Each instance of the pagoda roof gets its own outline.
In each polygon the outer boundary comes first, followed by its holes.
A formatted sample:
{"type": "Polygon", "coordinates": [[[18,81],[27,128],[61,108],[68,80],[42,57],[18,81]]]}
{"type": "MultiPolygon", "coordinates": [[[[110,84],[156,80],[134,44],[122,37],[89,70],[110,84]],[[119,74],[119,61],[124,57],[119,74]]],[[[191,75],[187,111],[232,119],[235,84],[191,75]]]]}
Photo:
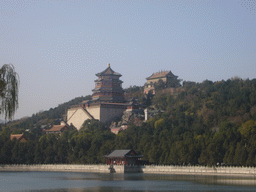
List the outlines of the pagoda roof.
{"type": "Polygon", "coordinates": [[[143,157],[143,155],[140,155],[137,153],[132,149],[129,149],[125,150],[115,150],[111,153],[109,155],[105,155],[105,157],[111,158],[115,158],[117,157],[121,158],[126,157],[143,157]]]}
{"type": "Polygon", "coordinates": [[[179,76],[175,76],[171,71],[162,71],[160,72],[154,73],[149,77],[146,78],[147,80],[150,79],[160,78],[168,76],[178,77],[179,76]]]}
{"type": "MultiPolygon", "coordinates": [[[[101,81],[108,82],[113,82],[113,79],[112,79],[97,79],[93,81],[96,82],[103,82],[101,81]]],[[[119,79],[114,79],[116,81],[120,83],[123,83],[123,81],[119,79]]],[[[96,73],[96,75],[97,75],[97,74],[96,73]]]]}
{"type": "Polygon", "coordinates": [[[99,87],[92,90],[93,91],[97,91],[112,92],[123,92],[125,91],[121,88],[117,88],[107,87],[99,87]]]}
{"type": "Polygon", "coordinates": [[[108,66],[105,70],[101,72],[96,74],[96,76],[112,76],[110,75],[116,76],[120,76],[118,77],[123,76],[121,74],[116,72],[111,69],[110,64],[108,64],[108,66]]]}

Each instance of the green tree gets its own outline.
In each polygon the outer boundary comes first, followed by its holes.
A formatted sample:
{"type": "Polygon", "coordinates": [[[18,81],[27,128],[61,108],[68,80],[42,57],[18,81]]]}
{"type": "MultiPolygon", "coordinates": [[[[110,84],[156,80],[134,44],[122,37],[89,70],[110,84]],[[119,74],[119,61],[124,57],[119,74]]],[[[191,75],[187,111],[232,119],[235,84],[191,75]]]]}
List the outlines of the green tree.
{"type": "Polygon", "coordinates": [[[238,130],[241,134],[243,138],[245,138],[247,141],[252,135],[256,134],[256,121],[252,120],[249,120],[247,121],[240,126],[238,130]]]}
{"type": "Polygon", "coordinates": [[[1,149],[0,156],[0,164],[11,164],[12,162],[12,150],[15,145],[16,141],[17,143],[16,139],[12,140],[14,141],[8,140],[1,149]]]}
{"type": "Polygon", "coordinates": [[[240,166],[245,165],[248,155],[247,156],[246,148],[245,144],[242,142],[241,142],[237,143],[237,144],[235,152],[234,161],[235,165],[240,166]]]}
{"type": "Polygon", "coordinates": [[[14,67],[13,65],[9,64],[4,64],[0,69],[0,99],[1,101],[0,114],[4,114],[5,118],[8,119],[12,119],[13,116],[18,106],[18,89],[19,81],[18,74],[15,72],[14,67]]]}
{"type": "Polygon", "coordinates": [[[19,142],[17,141],[12,149],[12,163],[21,164],[32,164],[34,161],[34,143],[30,141],[29,141],[25,143],[19,142]]]}

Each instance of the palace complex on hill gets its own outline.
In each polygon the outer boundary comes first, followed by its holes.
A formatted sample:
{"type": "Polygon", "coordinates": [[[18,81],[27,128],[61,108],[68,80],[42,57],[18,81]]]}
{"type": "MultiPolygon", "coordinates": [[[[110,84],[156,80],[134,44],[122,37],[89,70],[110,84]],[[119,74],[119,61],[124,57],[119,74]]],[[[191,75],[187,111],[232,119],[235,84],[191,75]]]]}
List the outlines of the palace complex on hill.
{"type": "Polygon", "coordinates": [[[67,113],[67,124],[71,126],[71,124],[79,130],[86,119],[96,119],[102,122],[109,122],[113,120],[118,117],[122,116],[124,111],[129,110],[135,110],[136,106],[130,103],[126,103],[124,96],[124,91],[122,88],[122,81],[120,80],[121,74],[114,72],[111,68],[109,63],[108,66],[105,70],[95,75],[99,78],[95,82],[95,88],[93,89],[92,100],[88,101],[85,101],[80,104],[69,109],[67,113]]]}
{"type": "MultiPolygon", "coordinates": [[[[139,107],[134,100],[127,102],[124,97],[124,91],[122,88],[122,84],[123,82],[119,79],[122,75],[116,72],[111,69],[110,64],[108,66],[105,70],[101,72],[96,74],[97,78],[95,81],[95,88],[93,89],[92,100],[85,101],[75,106],[72,106],[67,112],[67,117],[66,121],[68,125],[72,124],[75,128],[79,130],[82,126],[84,122],[89,119],[96,119],[104,123],[113,121],[114,119],[122,117],[125,113],[129,112],[130,113],[138,110],[139,107]]],[[[173,75],[171,71],[165,71],[163,72],[155,73],[147,78],[147,82],[145,85],[144,93],[148,93],[150,91],[155,94],[154,83],[159,81],[160,79],[165,83],[172,79],[177,78],[177,76],[173,75]]]]}

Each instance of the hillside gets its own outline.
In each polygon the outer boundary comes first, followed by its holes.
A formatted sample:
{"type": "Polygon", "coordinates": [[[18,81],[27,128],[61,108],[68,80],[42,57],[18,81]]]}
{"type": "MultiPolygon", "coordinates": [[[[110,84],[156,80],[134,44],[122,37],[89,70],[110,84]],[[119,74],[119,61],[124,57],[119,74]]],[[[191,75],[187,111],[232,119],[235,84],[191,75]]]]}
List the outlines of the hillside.
{"type": "Polygon", "coordinates": [[[1,125],[1,128],[5,128],[3,127],[5,126],[12,131],[11,132],[17,133],[21,133],[25,131],[27,129],[33,130],[38,129],[40,129],[42,125],[50,126],[54,124],[59,124],[61,120],[65,117],[67,110],[71,107],[69,106],[75,105],[85,100],[89,100],[91,99],[91,95],[87,95],[89,96],[83,96],[75,98],[69,101],[59,105],[55,108],[51,108],[48,110],[34,114],[30,117],[26,117],[21,119],[15,120],[10,122],[5,125],[1,125]]]}
{"type": "Polygon", "coordinates": [[[163,111],[154,117],[145,122],[140,126],[131,125],[127,130],[121,132],[117,135],[113,134],[104,124],[96,121],[88,121],[84,123],[83,128],[79,131],[66,132],[60,136],[56,135],[45,135],[39,132],[33,131],[41,125],[56,123],[63,115],[69,106],[90,98],[90,96],[77,98],[48,111],[38,114],[33,115],[32,117],[20,122],[12,122],[0,132],[1,163],[100,163],[106,160],[102,157],[114,149],[125,149],[132,148],[144,155],[144,159],[147,159],[156,164],[168,164],[215,165],[218,163],[224,163],[230,165],[243,165],[256,166],[256,79],[250,80],[244,80],[238,78],[214,82],[207,80],[201,83],[189,82],[183,82],[183,85],[172,90],[159,88],[154,97],[144,98],[141,87],[134,86],[126,89],[126,97],[134,97],[143,102],[147,101],[150,106],[163,111]],[[29,143],[22,144],[8,139],[8,133],[20,129],[24,130],[30,128],[32,132],[27,134],[31,139],[29,143]],[[21,152],[26,153],[30,152],[30,156],[26,157],[21,152]],[[11,154],[6,153],[11,150],[11,154]]]}

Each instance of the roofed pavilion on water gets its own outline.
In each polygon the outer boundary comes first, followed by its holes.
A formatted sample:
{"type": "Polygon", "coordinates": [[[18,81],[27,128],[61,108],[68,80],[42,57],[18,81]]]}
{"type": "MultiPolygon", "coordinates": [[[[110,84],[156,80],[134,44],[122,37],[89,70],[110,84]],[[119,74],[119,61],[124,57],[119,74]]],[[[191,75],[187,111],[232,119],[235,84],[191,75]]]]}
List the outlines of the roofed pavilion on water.
{"type": "Polygon", "coordinates": [[[107,159],[106,163],[108,164],[106,165],[139,165],[139,158],[143,157],[143,155],[139,155],[137,152],[132,149],[128,149],[126,150],[115,150],[111,153],[109,155],[105,155],[105,156],[107,159]]]}

